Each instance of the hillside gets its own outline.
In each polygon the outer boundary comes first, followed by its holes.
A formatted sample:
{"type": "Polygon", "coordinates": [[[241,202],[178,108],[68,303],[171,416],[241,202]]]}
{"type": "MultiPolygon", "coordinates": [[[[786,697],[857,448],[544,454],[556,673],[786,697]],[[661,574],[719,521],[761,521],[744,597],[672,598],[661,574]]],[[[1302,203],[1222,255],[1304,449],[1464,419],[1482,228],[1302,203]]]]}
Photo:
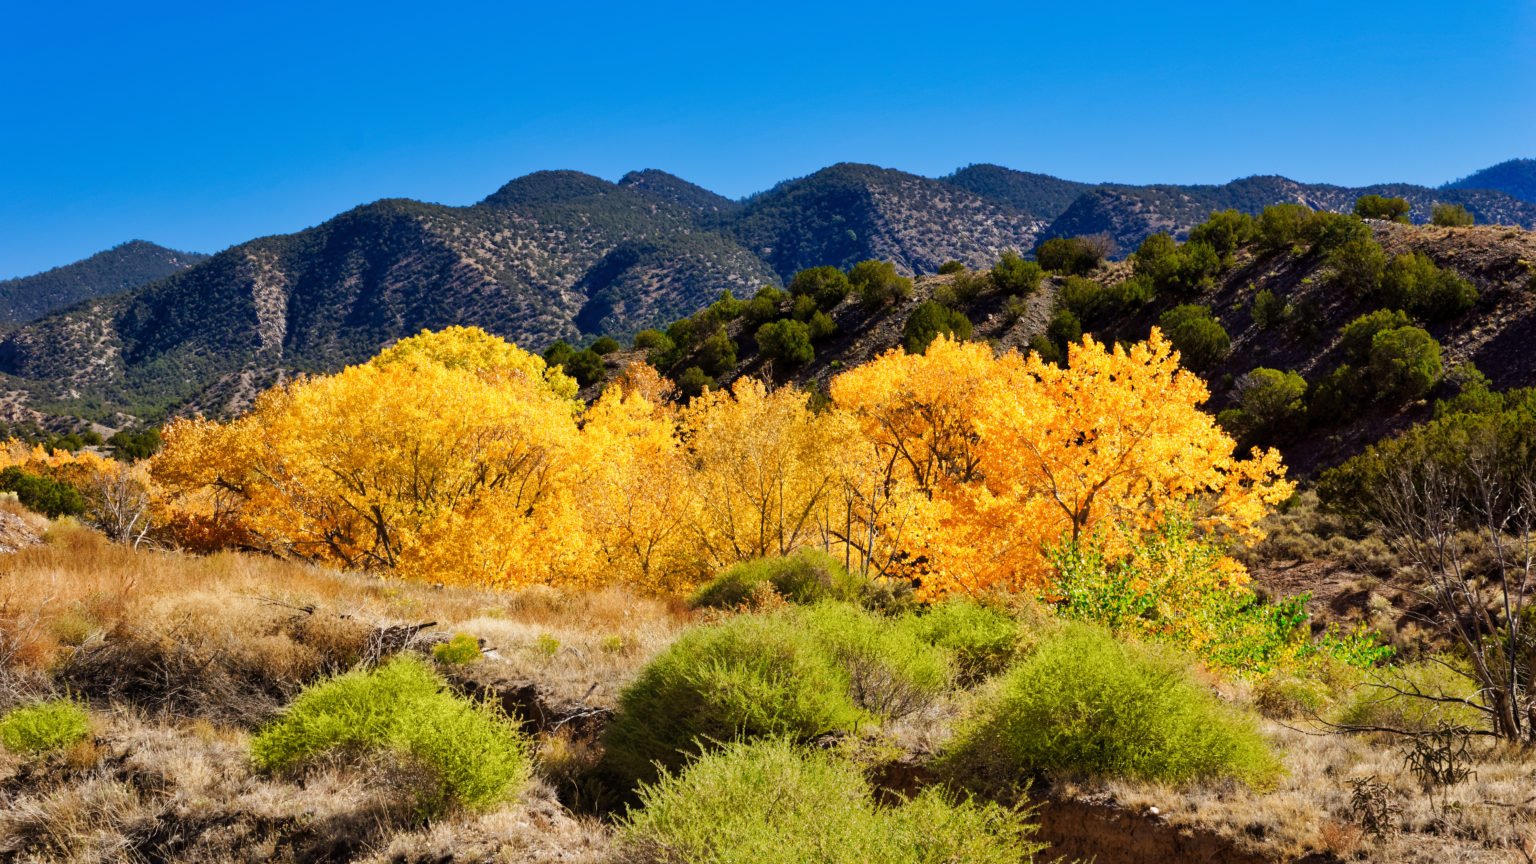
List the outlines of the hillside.
{"type": "Polygon", "coordinates": [[[1536,159],[1513,159],[1479,171],[1445,185],[1444,189],[1475,189],[1499,191],[1526,202],[1536,203],[1536,159]]]}
{"type": "Polygon", "coordinates": [[[801,269],[826,265],[845,267],[867,259],[891,260],[906,273],[931,273],[949,259],[980,267],[1007,249],[1031,250],[1045,223],[1002,201],[993,201],[941,181],[868,165],[841,163],[806,177],[784,182],[747,200],[744,207],[719,221],[720,227],[768,263],[785,280],[801,269]]]}
{"type": "MultiPolygon", "coordinates": [[[[1051,177],[987,165],[969,167],[943,179],[982,195],[1052,220],[1040,239],[1106,233],[1115,241],[1115,258],[1130,255],[1149,234],[1164,232],[1181,239],[1212,212],[1233,209],[1255,216],[1266,205],[1295,202],[1317,210],[1349,212],[1358,198],[1368,194],[1404,198],[1411,203],[1410,220],[1420,224],[1429,222],[1434,203],[1448,203],[1464,205],[1480,224],[1504,224],[1536,229],[1536,204],[1492,185],[1467,186],[1468,179],[1439,190],[1408,184],[1381,184],[1365,187],[1306,184],[1277,176],[1252,176],[1220,185],[1171,185],[1073,184],[1051,177]]],[[[1514,176],[1519,171],[1512,169],[1500,176],[1514,176]]],[[[1519,166],[1521,159],[1504,165],[1519,166]]]]}
{"type": "MultiPolygon", "coordinates": [[[[1318,380],[1344,362],[1339,333],[1345,324],[1377,307],[1355,300],[1333,283],[1327,264],[1318,253],[1268,253],[1246,246],[1206,293],[1188,298],[1160,298],[1130,314],[1085,324],[1102,339],[1143,340],[1164,311],[1179,303],[1206,304],[1230,336],[1231,348],[1223,360],[1204,372],[1213,394],[1207,407],[1214,412],[1233,406],[1238,379],[1259,366],[1298,372],[1310,382],[1318,380]],[[1304,332],[1297,326],[1260,329],[1252,315],[1254,297],[1267,289],[1293,306],[1309,310],[1304,332]]],[[[1455,229],[1372,222],[1374,236],[1390,255],[1418,251],[1475,285],[1480,296],[1475,306],[1463,315],[1427,327],[1441,345],[1445,369],[1471,363],[1498,389],[1536,385],[1536,357],[1526,347],[1536,342],[1536,296],[1530,262],[1536,259],[1536,232],[1492,226],[1455,229]]],[[[870,313],[851,296],[831,312],[838,334],[816,346],[813,360],[794,370],[775,369],[759,354],[749,323],[736,321],[727,330],[739,346],[736,366],[714,377],[722,387],[745,375],[826,391],[831,378],[902,344],[902,327],[917,308],[954,285],[955,275],[917,278],[911,298],[870,313]]],[[[1358,411],[1271,442],[1280,447],[1293,473],[1309,476],[1338,463],[1381,437],[1428,418],[1435,396],[1455,395],[1455,385],[1446,383],[1428,398],[1400,406],[1366,402],[1358,411]]],[[[956,304],[973,324],[972,338],[990,342],[999,350],[1029,350],[1030,339],[1045,335],[1064,279],[1052,275],[1018,306],[997,291],[983,291],[973,302],[956,304]]],[[[1107,262],[1089,276],[1106,285],[1120,284],[1132,274],[1127,262],[1107,262]]],[[[613,370],[642,355],[626,351],[607,358],[613,370]]],[[[699,361],[693,356],[683,358],[671,371],[676,376],[699,361]]]]}
{"type": "Polygon", "coordinates": [[[74,263],[54,268],[39,274],[0,281],[0,323],[25,323],[80,301],[128,290],[185,269],[207,259],[207,255],[177,251],[140,240],[132,240],[74,263]]]}

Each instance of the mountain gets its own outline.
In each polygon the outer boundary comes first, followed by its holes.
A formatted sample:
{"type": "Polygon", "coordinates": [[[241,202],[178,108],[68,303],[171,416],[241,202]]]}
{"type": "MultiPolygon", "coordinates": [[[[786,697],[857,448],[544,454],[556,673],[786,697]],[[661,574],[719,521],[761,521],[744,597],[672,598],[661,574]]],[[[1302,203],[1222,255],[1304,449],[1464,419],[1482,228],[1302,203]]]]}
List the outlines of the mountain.
{"type": "Polygon", "coordinates": [[[164,277],[208,259],[207,255],[177,251],[140,240],[132,240],[77,262],[30,276],[0,281],[0,323],[25,323],[82,300],[120,292],[164,277]]]}
{"type": "Polygon", "coordinates": [[[872,165],[841,163],[802,178],[790,180],[749,198],[740,210],[725,215],[714,223],[770,265],[785,280],[803,268],[826,265],[846,267],[865,259],[890,260],[907,273],[932,273],[947,260],[958,260],[971,266],[990,265],[1005,249],[1031,250],[1046,222],[1001,201],[986,198],[946,182],[872,165]]]}
{"type": "Polygon", "coordinates": [[[1234,209],[1254,215],[1271,204],[1296,203],[1315,209],[1350,212],[1359,197],[1368,194],[1405,198],[1411,204],[1410,219],[1416,223],[1428,222],[1435,203],[1459,204],[1467,208],[1480,224],[1504,224],[1536,228],[1536,205],[1497,191],[1478,189],[1436,189],[1408,184],[1381,184],[1364,187],[1345,187],[1322,184],[1304,184],[1277,176],[1253,176],[1221,185],[1159,185],[1137,186],[1105,185],[1085,191],[1043,231],[1043,238],[1108,233],[1114,240],[1119,258],[1129,254],[1150,234],[1164,232],[1182,240],[1191,228],[1203,221],[1214,211],[1234,209]]]}
{"type": "Polygon", "coordinates": [[[1499,191],[1526,202],[1536,203],[1536,159],[1513,159],[1479,171],[1445,185],[1444,189],[1475,189],[1499,191]]]}
{"type": "Polygon", "coordinates": [[[777,279],[772,270],[727,237],[698,230],[688,210],[659,198],[578,172],[542,172],[514,180],[473,207],[450,207],[405,200],[385,200],[365,205],[301,233],[256,239],[233,247],[196,266],[122,294],[82,303],[21,328],[0,340],[0,371],[22,379],[32,402],[57,412],[109,416],[117,412],[155,420],[177,407],[222,414],[242,408],[260,388],[296,371],[330,371],[361,361],[397,339],[424,329],[471,323],[535,349],[558,338],[591,339],[577,321],[620,335],[690,312],[727,288],[746,294],[777,279]]]}
{"type": "Polygon", "coordinates": [[[986,198],[1006,202],[1020,211],[1045,220],[1054,220],[1085,192],[1094,188],[1093,184],[1063,180],[1050,175],[1019,171],[992,164],[972,164],[940,179],[986,198]]]}
{"type": "Polygon", "coordinates": [[[682,207],[699,216],[732,212],[741,208],[741,203],[725,197],[668,173],[654,169],[629,172],[618,181],[618,185],[628,188],[665,200],[682,207]]]}

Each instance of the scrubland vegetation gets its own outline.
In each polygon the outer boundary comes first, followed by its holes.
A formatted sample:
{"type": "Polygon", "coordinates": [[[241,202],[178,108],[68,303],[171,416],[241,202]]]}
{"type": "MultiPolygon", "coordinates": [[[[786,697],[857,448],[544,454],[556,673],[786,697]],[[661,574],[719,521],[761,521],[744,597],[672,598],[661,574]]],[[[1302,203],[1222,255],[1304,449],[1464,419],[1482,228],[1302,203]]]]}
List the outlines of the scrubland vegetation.
{"type": "MultiPolygon", "coordinates": [[[[1446,376],[1427,324],[1466,312],[1478,295],[1455,273],[1412,255],[1387,256],[1356,217],[1281,205],[1255,217],[1217,212],[1183,244],[1155,235],[1124,265],[1105,265],[1102,237],[1057,242],[974,273],[961,267],[900,326],[902,346],[839,374],[817,393],[741,377],[724,390],[710,383],[736,364],[732,334],[751,333],[776,370],[806,363],[844,301],[880,316],[914,290],[886,261],[811,270],[743,301],[727,293],[699,314],[633,340],[648,358],[601,382],[610,344],[532,354],[472,328],[420,334],[339,373],[276,387],[234,421],[174,420],[159,451],[11,447],[4,456],[0,585],[0,857],[33,861],[999,861],[1050,860],[1474,861],[1536,860],[1536,708],[1530,574],[1536,410],[1527,391],[1495,392],[1467,369],[1432,418],[1297,489],[1271,444],[1329,422],[1329,404],[1425,398],[1446,376]],[[1234,408],[1212,417],[1200,370],[1220,367],[1230,341],[1206,297],[1215,276],[1247,256],[1316,256],[1352,303],[1381,303],[1338,333],[1340,368],[1311,382],[1295,371],[1257,368],[1233,382],[1234,408]],[[1370,616],[1321,615],[1305,593],[1276,597],[1249,574],[1329,557],[1361,572],[1370,616]],[[1025,354],[974,342],[962,307],[989,292],[1022,298],[1055,290],[1049,326],[1025,354]],[[1119,830],[1151,844],[1128,858],[1107,837],[1119,830]]],[[[1275,293],[1253,299],[1255,326],[1293,329],[1306,313],[1275,293]]],[[[1395,220],[1405,207],[1361,199],[1360,217],[1395,220]]]]}

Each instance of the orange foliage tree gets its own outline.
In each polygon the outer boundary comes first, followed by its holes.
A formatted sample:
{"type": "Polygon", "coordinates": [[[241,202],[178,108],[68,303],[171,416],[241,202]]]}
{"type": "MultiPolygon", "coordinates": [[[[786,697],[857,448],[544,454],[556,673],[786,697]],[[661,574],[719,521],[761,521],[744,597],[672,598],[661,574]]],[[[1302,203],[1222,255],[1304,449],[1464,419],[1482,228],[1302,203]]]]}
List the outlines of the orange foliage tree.
{"type": "Polygon", "coordinates": [[[938,339],[923,356],[894,351],[836,378],[831,386],[834,404],[856,417],[863,434],[885,457],[887,486],[916,499],[914,524],[905,529],[903,567],[921,578],[926,596],[998,588],[1033,591],[1045,585],[1048,564],[1042,549],[1064,538],[1075,539],[1102,520],[1150,529],[1166,510],[1191,508],[1200,531],[1251,535],[1268,507],[1292,493],[1275,450],[1235,460],[1232,441],[1199,406],[1208,396],[1202,381],[1178,367],[1177,354],[1155,329],[1147,343],[1109,350],[1090,339],[1070,347],[1067,369],[1012,353],[997,358],[986,345],[938,339]]]}

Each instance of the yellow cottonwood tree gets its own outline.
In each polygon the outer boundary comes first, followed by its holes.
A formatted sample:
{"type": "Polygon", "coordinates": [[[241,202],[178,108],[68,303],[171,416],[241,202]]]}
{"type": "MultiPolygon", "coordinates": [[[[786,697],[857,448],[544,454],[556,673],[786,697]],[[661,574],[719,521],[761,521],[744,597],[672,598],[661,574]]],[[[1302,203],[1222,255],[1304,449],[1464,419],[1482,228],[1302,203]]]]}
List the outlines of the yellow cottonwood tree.
{"type": "Polygon", "coordinates": [[[742,378],[728,391],[709,391],[693,399],[680,413],[683,444],[691,464],[689,483],[696,510],[694,535],[707,561],[716,568],[752,558],[784,554],[819,538],[825,510],[835,491],[840,445],[832,419],[809,410],[807,394],[787,387],[770,392],[759,380],[742,378]]]}
{"type": "Polygon", "coordinates": [[[547,579],[574,558],[569,503],[556,494],[561,450],[575,433],[574,406],[560,380],[547,377],[542,361],[503,343],[497,347],[481,331],[461,329],[409,339],[372,361],[331,376],[304,379],[261,395],[252,411],[227,425],[200,420],[175,422],[165,430],[165,447],[153,466],[156,479],[177,491],[218,488],[237,499],[240,523],[257,541],[281,554],[327,559],[349,566],[386,569],[431,580],[508,587],[547,579]]]}
{"type": "Polygon", "coordinates": [[[1074,539],[1103,519],[1149,527],[1169,508],[1193,508],[1199,529],[1252,535],[1268,506],[1291,494],[1277,452],[1257,453],[1245,461],[1232,458],[1233,443],[1198,406],[1208,397],[1202,381],[1178,367],[1177,354],[1155,329],[1149,340],[1130,349],[1107,349],[1090,339],[1071,347],[1068,369],[1011,353],[996,358],[988,346],[939,338],[923,356],[893,351],[832,381],[832,398],[839,409],[850,413],[888,465],[887,484],[918,496],[903,542],[905,574],[919,576],[925,596],[990,588],[1035,589],[1049,576],[1042,548],[1063,538],[1074,539]]]}

